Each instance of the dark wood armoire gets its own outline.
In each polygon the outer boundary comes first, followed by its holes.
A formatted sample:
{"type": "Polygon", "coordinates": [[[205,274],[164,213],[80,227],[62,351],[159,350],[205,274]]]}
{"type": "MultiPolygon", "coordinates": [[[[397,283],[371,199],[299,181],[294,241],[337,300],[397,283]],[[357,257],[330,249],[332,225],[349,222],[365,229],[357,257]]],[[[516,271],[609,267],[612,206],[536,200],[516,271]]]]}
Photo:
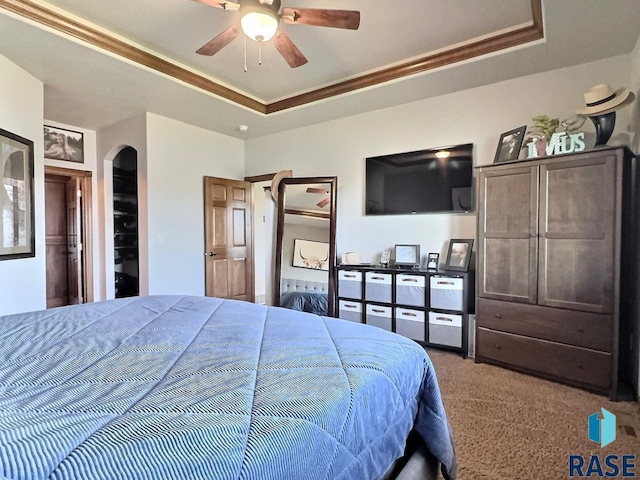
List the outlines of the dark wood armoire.
{"type": "Polygon", "coordinates": [[[478,178],[478,271],[476,317],[477,352],[475,361],[493,363],[607,394],[613,399],[619,398],[626,385],[637,382],[638,320],[638,213],[638,170],[634,156],[626,147],[606,147],[590,151],[480,167],[478,178]]]}

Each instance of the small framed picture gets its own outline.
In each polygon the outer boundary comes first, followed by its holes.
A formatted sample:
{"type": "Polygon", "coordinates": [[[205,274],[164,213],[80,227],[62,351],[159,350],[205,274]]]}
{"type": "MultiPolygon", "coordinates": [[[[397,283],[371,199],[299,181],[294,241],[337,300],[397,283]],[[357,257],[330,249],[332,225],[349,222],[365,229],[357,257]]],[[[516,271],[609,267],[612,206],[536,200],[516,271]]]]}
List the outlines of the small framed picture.
{"type": "Polygon", "coordinates": [[[396,265],[403,266],[409,266],[413,267],[419,265],[420,261],[420,245],[395,245],[395,261],[396,265]]]}
{"type": "Polygon", "coordinates": [[[84,163],[84,156],[83,133],[72,131],[57,127],[48,126],[44,125],[44,157],[49,159],[62,160],[80,163],[84,163]]]}
{"type": "Polygon", "coordinates": [[[446,270],[467,271],[469,266],[474,239],[451,239],[450,242],[445,267],[446,270]]]}
{"type": "Polygon", "coordinates": [[[389,250],[383,250],[381,254],[381,258],[380,262],[381,266],[386,267],[388,266],[390,261],[391,251],[389,250]]]}
{"type": "Polygon", "coordinates": [[[428,256],[427,265],[427,269],[432,269],[437,270],[438,266],[439,257],[439,253],[429,253],[428,256]]]}
{"type": "Polygon", "coordinates": [[[494,160],[494,163],[516,160],[518,159],[519,154],[524,138],[526,131],[526,125],[504,133],[503,133],[500,138],[494,160]]]}

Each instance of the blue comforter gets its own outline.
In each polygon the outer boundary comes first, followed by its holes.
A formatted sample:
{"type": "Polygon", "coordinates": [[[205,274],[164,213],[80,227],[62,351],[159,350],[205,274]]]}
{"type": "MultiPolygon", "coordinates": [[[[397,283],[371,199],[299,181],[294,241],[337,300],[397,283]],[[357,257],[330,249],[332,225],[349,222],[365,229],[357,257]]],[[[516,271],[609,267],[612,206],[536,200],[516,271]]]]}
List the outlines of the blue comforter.
{"type": "Polygon", "coordinates": [[[447,477],[455,477],[455,459],[449,429],[433,368],[423,349],[412,341],[369,326],[288,310],[229,300],[179,296],[154,296],[117,300],[0,317],[0,478],[17,479],[235,479],[380,479],[394,459],[402,455],[405,438],[414,425],[434,455],[441,460],[447,477]]]}

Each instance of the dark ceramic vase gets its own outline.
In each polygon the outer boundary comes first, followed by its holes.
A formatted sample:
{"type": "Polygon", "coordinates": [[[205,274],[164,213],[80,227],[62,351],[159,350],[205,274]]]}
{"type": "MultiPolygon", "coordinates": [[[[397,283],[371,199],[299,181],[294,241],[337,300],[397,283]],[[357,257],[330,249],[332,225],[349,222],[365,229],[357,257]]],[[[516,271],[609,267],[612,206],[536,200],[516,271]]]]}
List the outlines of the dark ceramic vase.
{"type": "Polygon", "coordinates": [[[596,129],[596,139],[595,146],[601,146],[605,145],[610,138],[614,129],[616,117],[616,112],[612,112],[607,114],[588,117],[592,120],[596,129]]]}

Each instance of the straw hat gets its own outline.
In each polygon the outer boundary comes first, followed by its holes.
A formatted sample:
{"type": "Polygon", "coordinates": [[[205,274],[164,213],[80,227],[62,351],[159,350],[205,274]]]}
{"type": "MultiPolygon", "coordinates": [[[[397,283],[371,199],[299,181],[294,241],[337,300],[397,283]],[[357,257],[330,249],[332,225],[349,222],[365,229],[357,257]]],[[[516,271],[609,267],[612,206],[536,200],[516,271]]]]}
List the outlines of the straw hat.
{"type": "Polygon", "coordinates": [[[609,84],[600,84],[593,87],[588,91],[584,93],[586,108],[576,110],[577,114],[590,115],[590,116],[607,114],[619,109],[633,102],[635,95],[626,88],[621,88],[615,91],[609,84]]]}
{"type": "Polygon", "coordinates": [[[272,180],[271,187],[271,195],[275,202],[278,202],[278,196],[279,184],[283,178],[292,177],[293,175],[291,170],[282,170],[277,172],[272,180]]]}

